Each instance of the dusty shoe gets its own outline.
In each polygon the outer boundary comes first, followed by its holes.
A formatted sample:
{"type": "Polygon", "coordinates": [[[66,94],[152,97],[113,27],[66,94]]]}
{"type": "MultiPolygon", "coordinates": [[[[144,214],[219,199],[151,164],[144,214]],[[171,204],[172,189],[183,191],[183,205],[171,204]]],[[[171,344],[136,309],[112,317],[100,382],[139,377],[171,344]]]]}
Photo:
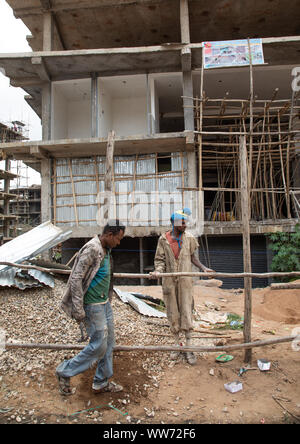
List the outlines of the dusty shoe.
{"type": "Polygon", "coordinates": [[[191,365],[195,365],[197,361],[197,359],[194,353],[192,352],[186,352],[186,358],[187,362],[191,365]]]}
{"type": "Polygon", "coordinates": [[[170,354],[170,359],[175,361],[176,360],[179,358],[180,352],[176,351],[172,351],[170,354]]]}
{"type": "Polygon", "coordinates": [[[92,388],[94,390],[98,392],[96,393],[113,392],[118,392],[123,391],[123,386],[120,385],[113,382],[109,382],[106,386],[102,387],[101,387],[100,383],[94,382],[93,381],[92,388]]]}

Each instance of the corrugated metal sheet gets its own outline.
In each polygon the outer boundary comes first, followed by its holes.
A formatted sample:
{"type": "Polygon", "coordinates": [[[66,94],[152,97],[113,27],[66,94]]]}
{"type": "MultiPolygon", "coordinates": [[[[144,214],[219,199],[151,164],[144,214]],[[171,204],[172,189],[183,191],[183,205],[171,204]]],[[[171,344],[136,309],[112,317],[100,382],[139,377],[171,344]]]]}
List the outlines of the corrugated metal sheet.
{"type": "MultiPolygon", "coordinates": [[[[20,263],[41,253],[68,239],[72,233],[71,229],[64,230],[55,226],[49,221],[48,221],[17,237],[1,246],[0,249],[0,262],[5,262],[20,263]]],[[[35,270],[30,270],[26,273],[20,269],[13,268],[6,265],[0,265],[0,286],[15,286],[21,289],[33,286],[38,286],[42,283],[54,288],[54,281],[51,275],[35,270]]]]}
{"type": "MultiPolygon", "coordinates": [[[[115,215],[121,219],[131,220],[128,218],[134,205],[139,203],[141,208],[148,208],[145,214],[144,221],[132,222],[132,225],[145,226],[149,224],[149,217],[156,212],[156,201],[151,202],[147,207],[140,203],[140,193],[163,192],[177,192],[176,203],[176,209],[182,208],[182,193],[176,189],[182,186],[182,176],[181,171],[183,166],[184,185],[187,185],[187,162],[185,154],[173,153],[171,159],[171,171],[155,177],[156,167],[156,158],[155,154],[144,156],[136,161],[136,172],[135,167],[136,156],[114,156],[114,190],[116,194],[116,204],[115,215]]],[[[97,201],[97,185],[96,168],[98,172],[98,184],[100,192],[104,190],[104,181],[105,159],[104,155],[92,158],[71,159],[73,181],[76,197],[76,208],[79,225],[95,225],[98,208],[97,201]]],[[[57,225],[76,225],[76,219],[74,207],[74,199],[70,174],[70,167],[67,159],[56,159],[56,215],[57,225]]],[[[158,225],[169,224],[169,213],[165,218],[164,211],[164,203],[159,201],[158,209],[159,216],[158,225]]]]}
{"type": "Polygon", "coordinates": [[[153,317],[164,318],[166,317],[166,314],[150,306],[132,294],[131,293],[122,291],[116,288],[114,288],[114,290],[119,297],[124,303],[128,303],[137,311],[141,314],[147,316],[153,317]]]}

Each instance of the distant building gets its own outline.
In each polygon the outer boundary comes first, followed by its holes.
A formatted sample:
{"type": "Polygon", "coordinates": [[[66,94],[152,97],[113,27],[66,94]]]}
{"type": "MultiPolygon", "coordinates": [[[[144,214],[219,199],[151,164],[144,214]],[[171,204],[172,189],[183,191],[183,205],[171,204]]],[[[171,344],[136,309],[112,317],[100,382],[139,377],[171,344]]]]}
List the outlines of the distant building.
{"type": "Polygon", "coordinates": [[[29,187],[16,188],[12,190],[17,197],[9,202],[9,210],[11,214],[18,216],[18,226],[19,228],[23,227],[23,230],[27,228],[32,228],[40,224],[41,218],[41,185],[33,185],[29,187]]]}

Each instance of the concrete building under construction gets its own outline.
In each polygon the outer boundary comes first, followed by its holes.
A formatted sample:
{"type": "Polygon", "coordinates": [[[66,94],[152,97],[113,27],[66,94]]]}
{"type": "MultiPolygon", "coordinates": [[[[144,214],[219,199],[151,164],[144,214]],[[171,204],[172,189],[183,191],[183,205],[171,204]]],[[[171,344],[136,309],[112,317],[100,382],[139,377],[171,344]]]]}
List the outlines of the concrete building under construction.
{"type": "MultiPolygon", "coordinates": [[[[15,159],[21,159],[41,173],[41,221],[51,220],[58,226],[72,226],[73,237],[63,245],[66,261],[89,237],[101,232],[101,224],[107,193],[114,197],[110,210],[128,225],[126,237],[115,256],[116,268],[129,272],[150,270],[152,264],[158,236],[168,228],[171,209],[191,207],[201,248],[199,252],[202,260],[217,271],[241,272],[243,268],[241,208],[240,203],[241,181],[240,147],[243,139],[246,143],[253,271],[262,272],[269,270],[270,261],[265,234],[276,230],[293,231],[299,215],[299,108],[298,92],[300,85],[299,55],[300,51],[299,6],[297,0],[291,0],[287,6],[277,0],[220,0],[213,2],[205,0],[7,0],[17,18],[21,19],[32,33],[27,38],[33,52],[13,54],[0,54],[0,65],[10,79],[11,85],[23,88],[28,94],[26,100],[42,120],[43,140],[1,143],[0,148],[15,159]],[[260,45],[260,53],[255,52],[256,45],[260,45]]],[[[241,286],[241,280],[226,281],[225,286],[241,286]]],[[[265,285],[264,279],[254,280],[253,285],[265,285]]]]}

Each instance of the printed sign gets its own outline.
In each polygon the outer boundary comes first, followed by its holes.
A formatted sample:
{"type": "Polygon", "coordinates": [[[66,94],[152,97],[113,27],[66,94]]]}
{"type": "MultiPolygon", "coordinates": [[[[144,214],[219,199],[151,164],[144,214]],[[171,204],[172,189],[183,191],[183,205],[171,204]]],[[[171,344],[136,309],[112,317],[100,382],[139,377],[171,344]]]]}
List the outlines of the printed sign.
{"type": "MultiPolygon", "coordinates": [[[[231,40],[227,41],[204,42],[204,69],[223,67],[242,66],[249,65],[249,55],[248,40],[231,40]]],[[[264,64],[264,60],[262,44],[262,39],[251,39],[250,44],[252,63],[253,65],[264,64]]]]}

